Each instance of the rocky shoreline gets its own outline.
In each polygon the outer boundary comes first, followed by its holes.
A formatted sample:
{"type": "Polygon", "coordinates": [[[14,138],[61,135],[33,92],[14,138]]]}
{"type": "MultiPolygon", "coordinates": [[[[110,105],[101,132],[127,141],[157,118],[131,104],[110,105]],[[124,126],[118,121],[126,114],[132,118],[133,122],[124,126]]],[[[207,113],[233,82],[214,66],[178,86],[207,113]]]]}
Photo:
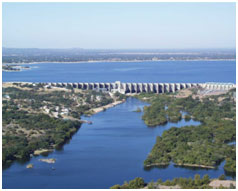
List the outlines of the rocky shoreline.
{"type": "Polygon", "coordinates": [[[51,164],[54,164],[56,161],[56,159],[52,158],[43,159],[45,158],[41,159],[39,159],[39,161],[51,164]]]}
{"type": "Polygon", "coordinates": [[[52,152],[52,149],[39,149],[34,151],[34,155],[35,155],[38,156],[36,155],[46,154],[52,152]]]}

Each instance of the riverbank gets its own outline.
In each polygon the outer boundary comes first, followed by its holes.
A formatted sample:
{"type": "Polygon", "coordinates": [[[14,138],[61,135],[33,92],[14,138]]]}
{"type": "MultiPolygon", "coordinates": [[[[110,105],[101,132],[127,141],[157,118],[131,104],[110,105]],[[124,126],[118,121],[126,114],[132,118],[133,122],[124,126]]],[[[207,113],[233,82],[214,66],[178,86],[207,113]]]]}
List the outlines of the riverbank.
{"type": "Polygon", "coordinates": [[[184,163],[186,164],[174,164],[175,166],[188,167],[194,167],[201,168],[210,169],[214,169],[217,167],[205,165],[193,164],[188,164],[184,163]]]}
{"type": "Polygon", "coordinates": [[[3,164],[6,166],[10,165],[14,160],[22,160],[26,161],[31,158],[32,155],[39,155],[51,152],[56,148],[61,148],[77,131],[80,127],[83,121],[79,120],[81,116],[89,112],[92,108],[96,108],[96,113],[104,110],[104,109],[112,107],[122,102],[118,96],[107,94],[100,92],[83,91],[79,93],[74,91],[50,91],[46,88],[38,84],[34,86],[18,83],[3,83],[3,134],[3,164]]]}
{"type": "Polygon", "coordinates": [[[95,108],[90,109],[90,111],[89,112],[93,114],[95,114],[106,110],[107,109],[108,109],[122,103],[126,101],[124,100],[120,100],[122,101],[116,101],[107,105],[95,108]]]}
{"type": "MultiPolygon", "coordinates": [[[[214,169],[217,167],[204,165],[192,164],[174,164],[174,166],[189,167],[203,168],[206,169],[214,169]]],[[[156,166],[158,167],[163,166],[167,166],[171,164],[168,163],[154,163],[145,165],[144,166],[148,168],[151,167],[156,167],[156,166]]]]}
{"type": "Polygon", "coordinates": [[[147,168],[154,167],[167,166],[171,164],[168,163],[154,163],[145,165],[143,166],[147,168]]]}
{"type": "MultiPolygon", "coordinates": [[[[36,156],[48,154],[53,152],[57,148],[59,148],[55,145],[51,145],[47,148],[41,149],[37,149],[32,152],[34,153],[31,153],[31,156],[36,156]]],[[[107,105],[100,107],[92,109],[92,111],[95,112],[91,114],[93,115],[100,112],[104,111],[104,110],[115,106],[124,102],[126,101],[124,100],[120,100],[122,101],[116,101],[107,105]]],[[[67,119],[68,120],[80,122],[80,124],[85,123],[91,124],[92,123],[91,121],[83,120],[76,119],[72,117],[71,118],[63,117],[63,119],[67,119]]],[[[69,138],[65,139],[63,143],[60,144],[60,146],[63,146],[67,141],[71,139],[71,138],[77,131],[77,129],[76,128],[74,132],[72,129],[69,138]]],[[[39,161],[50,163],[55,163],[55,159],[53,162],[52,159],[46,158],[42,159],[39,159],[39,161]]],[[[79,126],[78,130],[80,128],[79,126]]]]}

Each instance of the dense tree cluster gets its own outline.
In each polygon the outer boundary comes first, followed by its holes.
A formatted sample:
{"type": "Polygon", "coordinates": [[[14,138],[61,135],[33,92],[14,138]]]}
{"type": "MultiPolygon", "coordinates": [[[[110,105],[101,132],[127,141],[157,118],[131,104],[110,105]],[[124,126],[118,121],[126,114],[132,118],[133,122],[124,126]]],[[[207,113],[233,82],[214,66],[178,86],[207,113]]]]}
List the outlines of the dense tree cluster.
{"type": "Polygon", "coordinates": [[[55,145],[55,147],[59,147],[75,133],[80,126],[80,122],[76,121],[72,121],[54,118],[50,117],[45,114],[34,114],[34,115],[24,112],[17,110],[3,110],[3,124],[9,124],[13,123],[27,130],[44,130],[44,134],[33,138],[28,138],[24,133],[20,134],[12,132],[8,131],[5,135],[2,136],[3,145],[2,156],[3,165],[7,165],[16,159],[25,160],[29,158],[31,153],[32,153],[37,149],[52,148],[52,145],[55,145]]]}
{"type": "Polygon", "coordinates": [[[137,189],[144,188],[146,184],[145,183],[143,179],[143,178],[138,177],[133,180],[129,181],[129,183],[125,181],[126,182],[122,185],[117,184],[117,185],[112,186],[111,189],[137,189]]]}
{"type": "Polygon", "coordinates": [[[181,187],[179,188],[186,189],[205,189],[212,188],[209,186],[210,180],[210,179],[208,175],[205,175],[201,178],[199,174],[196,174],[194,177],[194,179],[190,178],[174,178],[174,179],[170,181],[171,180],[167,180],[164,182],[160,184],[162,185],[169,186],[173,186],[177,185],[181,187]]]}
{"type": "Polygon", "coordinates": [[[163,133],[161,137],[157,137],[156,143],[148,157],[144,162],[144,166],[165,165],[169,165],[170,161],[173,161],[176,165],[187,166],[193,166],[209,168],[213,168],[219,165],[223,160],[227,160],[224,168],[227,172],[231,172],[235,173],[236,169],[236,162],[235,147],[227,143],[235,140],[236,136],[235,103],[231,96],[231,92],[226,93],[228,94],[205,98],[201,100],[192,98],[192,96],[185,98],[175,98],[171,96],[161,95],[150,96],[151,105],[146,107],[143,119],[147,125],[158,125],[163,124],[166,120],[176,122],[182,118],[178,115],[179,111],[186,111],[188,114],[184,117],[189,121],[191,117],[201,122],[201,125],[197,126],[187,126],[179,128],[173,127],[163,133]],[[167,104],[168,110],[164,109],[167,104]]]}
{"type": "Polygon", "coordinates": [[[36,114],[32,115],[24,112],[18,111],[3,111],[3,123],[8,123],[9,119],[11,123],[17,124],[22,127],[28,130],[35,129],[40,130],[44,130],[45,133],[41,136],[30,139],[25,136],[27,135],[21,134],[6,133],[6,135],[3,135],[2,140],[3,147],[2,156],[3,165],[10,163],[16,159],[24,160],[29,158],[31,152],[32,154],[35,149],[51,148],[53,144],[57,147],[60,146],[67,140],[71,137],[73,133],[75,133],[80,126],[80,123],[76,121],[72,121],[54,118],[50,117],[45,114],[36,114]]]}
{"type": "MultiPolygon", "coordinates": [[[[147,96],[150,100],[152,104],[152,105],[144,107],[144,113],[142,117],[147,126],[153,126],[162,125],[168,122],[177,122],[181,120],[182,116],[180,111],[181,109],[181,107],[172,102],[172,98],[169,97],[165,95],[162,95],[158,97],[153,97],[153,95],[148,95],[150,96],[147,96]]],[[[138,96],[140,98],[145,95],[142,95],[138,96]]]]}

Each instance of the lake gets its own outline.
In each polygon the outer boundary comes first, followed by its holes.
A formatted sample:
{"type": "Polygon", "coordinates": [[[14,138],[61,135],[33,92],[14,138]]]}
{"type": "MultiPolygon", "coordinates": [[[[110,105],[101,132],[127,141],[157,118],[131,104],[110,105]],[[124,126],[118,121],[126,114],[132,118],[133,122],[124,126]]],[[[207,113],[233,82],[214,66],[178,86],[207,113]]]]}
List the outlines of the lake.
{"type": "MultiPolygon", "coordinates": [[[[156,141],[156,137],[162,135],[163,131],[168,129],[174,126],[179,127],[187,125],[199,125],[199,122],[191,120],[187,122],[183,119],[177,123],[168,123],[163,126],[159,126],[151,128],[146,126],[141,118],[143,113],[134,112],[138,107],[142,108],[148,104],[134,98],[128,98],[126,102],[92,116],[83,118],[93,121],[93,125],[83,124],[81,127],[68,143],[64,146],[62,150],[53,152],[47,157],[42,156],[34,157],[28,162],[21,164],[16,162],[9,168],[3,171],[3,188],[108,188],[115,184],[123,184],[124,181],[128,181],[137,177],[143,177],[147,182],[161,178],[163,180],[172,179],[176,177],[192,177],[196,174],[204,175],[207,174],[212,178],[216,178],[225,173],[223,169],[224,162],[216,169],[201,169],[174,167],[172,163],[166,168],[153,168],[149,170],[144,169],[143,163],[156,141]],[[56,164],[49,164],[38,161],[41,158],[56,158],[56,164]],[[34,164],[34,169],[26,169],[26,165],[30,163],[34,164]]],[[[209,81],[224,82],[231,82],[235,83],[235,62],[231,61],[219,61],[193,62],[175,61],[173,62],[153,62],[131,63],[94,63],[64,64],[60,63],[42,64],[33,64],[35,68],[21,72],[3,72],[3,81],[64,82],[112,82],[118,80],[125,82],[205,82],[209,81]]],[[[230,180],[233,177],[227,176],[230,180]]]]}
{"type": "Polygon", "coordinates": [[[192,83],[215,82],[229,82],[236,83],[236,61],[160,61],[158,62],[123,62],[81,63],[49,63],[31,64],[32,70],[25,70],[21,72],[3,72],[3,81],[14,81],[37,82],[113,82],[117,81],[126,82],[145,82],[162,83],[166,82],[171,83],[192,83]]]}

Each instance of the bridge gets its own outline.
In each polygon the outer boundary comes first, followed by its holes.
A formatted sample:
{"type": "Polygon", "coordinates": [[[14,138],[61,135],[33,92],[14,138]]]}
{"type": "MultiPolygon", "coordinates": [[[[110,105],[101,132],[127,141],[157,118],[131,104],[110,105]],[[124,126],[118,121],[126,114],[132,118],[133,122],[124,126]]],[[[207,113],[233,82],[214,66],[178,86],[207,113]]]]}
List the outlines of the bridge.
{"type": "Polygon", "coordinates": [[[194,87],[198,87],[211,90],[217,90],[222,91],[229,90],[236,87],[236,85],[232,83],[217,83],[213,82],[203,83],[122,83],[119,81],[117,81],[113,83],[99,83],[101,82],[93,83],[38,83],[40,84],[49,86],[54,87],[60,87],[75,88],[85,90],[90,90],[103,91],[114,92],[112,93],[118,92],[124,94],[130,93],[134,93],[151,92],[159,94],[161,93],[176,92],[176,91],[188,88],[194,87]]]}

